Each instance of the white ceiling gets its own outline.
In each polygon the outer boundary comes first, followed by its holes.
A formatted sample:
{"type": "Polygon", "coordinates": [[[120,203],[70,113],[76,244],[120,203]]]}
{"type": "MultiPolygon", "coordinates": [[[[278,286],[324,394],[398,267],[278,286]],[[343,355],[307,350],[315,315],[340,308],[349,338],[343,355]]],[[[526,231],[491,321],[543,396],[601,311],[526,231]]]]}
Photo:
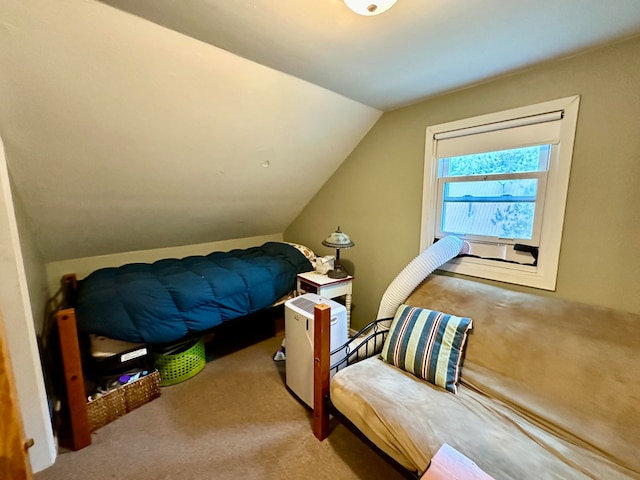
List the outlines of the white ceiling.
{"type": "Polygon", "coordinates": [[[49,261],[282,232],[355,147],[384,111],[531,65],[640,32],[640,0],[399,0],[392,9],[376,17],[361,17],[348,10],[341,0],[106,0],[102,3],[92,0],[0,2],[0,131],[17,200],[25,213],[45,261],[49,261]]]}

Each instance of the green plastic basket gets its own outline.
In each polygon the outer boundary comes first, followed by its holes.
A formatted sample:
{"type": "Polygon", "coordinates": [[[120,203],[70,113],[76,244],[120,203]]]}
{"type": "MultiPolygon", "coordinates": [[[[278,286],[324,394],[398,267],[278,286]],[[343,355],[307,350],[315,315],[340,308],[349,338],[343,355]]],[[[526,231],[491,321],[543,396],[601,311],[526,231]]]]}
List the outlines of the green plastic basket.
{"type": "Polygon", "coordinates": [[[196,343],[190,346],[183,351],[171,354],[153,353],[154,363],[155,367],[160,374],[160,386],[168,386],[177,384],[191,378],[200,372],[204,367],[206,363],[205,349],[203,341],[201,337],[196,343]]]}

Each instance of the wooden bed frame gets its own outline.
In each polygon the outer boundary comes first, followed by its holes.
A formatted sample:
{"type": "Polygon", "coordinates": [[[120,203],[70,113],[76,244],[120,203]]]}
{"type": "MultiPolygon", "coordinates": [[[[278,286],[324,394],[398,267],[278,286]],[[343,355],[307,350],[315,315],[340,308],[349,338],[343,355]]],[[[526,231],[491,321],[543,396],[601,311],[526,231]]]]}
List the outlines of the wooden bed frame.
{"type": "Polygon", "coordinates": [[[85,390],[82,362],[75,312],[72,306],[75,302],[75,295],[77,288],[77,279],[74,273],[62,276],[61,285],[62,300],[55,310],[55,321],[59,340],[63,373],[66,390],[66,396],[70,430],[70,445],[73,450],[78,450],[91,444],[91,427],[89,421],[87,409],[87,398],[85,390]]]}
{"type": "MultiPolygon", "coordinates": [[[[61,375],[64,379],[65,394],[61,400],[65,400],[62,414],[65,429],[63,441],[73,450],[79,450],[91,444],[91,435],[92,429],[87,408],[87,393],[85,389],[85,376],[83,372],[82,351],[77,326],[76,314],[74,308],[77,296],[78,281],[75,274],[67,274],[61,278],[61,288],[49,302],[49,310],[55,325],[50,328],[56,329],[59,344],[62,370],[61,375]]],[[[200,337],[227,325],[223,323],[208,330],[191,334],[174,342],[179,343],[191,338],[200,337]]],[[[265,315],[262,310],[240,318],[254,317],[258,315],[265,315]]],[[[278,327],[274,321],[273,329],[274,335],[278,327]]]]}

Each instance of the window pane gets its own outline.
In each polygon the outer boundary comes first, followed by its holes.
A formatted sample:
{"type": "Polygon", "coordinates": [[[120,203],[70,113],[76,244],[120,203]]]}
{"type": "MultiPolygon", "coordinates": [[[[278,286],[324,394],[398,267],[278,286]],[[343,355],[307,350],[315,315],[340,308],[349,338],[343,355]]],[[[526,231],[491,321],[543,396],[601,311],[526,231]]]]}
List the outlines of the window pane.
{"type": "Polygon", "coordinates": [[[537,194],[538,179],[516,179],[512,180],[472,182],[448,182],[444,184],[444,192],[441,228],[443,232],[461,234],[523,239],[531,240],[533,232],[536,194],[537,194]]]}
{"type": "Polygon", "coordinates": [[[499,174],[544,171],[548,169],[548,161],[550,153],[551,145],[539,145],[514,149],[439,159],[439,177],[454,176],[462,176],[486,174],[499,174]]]}

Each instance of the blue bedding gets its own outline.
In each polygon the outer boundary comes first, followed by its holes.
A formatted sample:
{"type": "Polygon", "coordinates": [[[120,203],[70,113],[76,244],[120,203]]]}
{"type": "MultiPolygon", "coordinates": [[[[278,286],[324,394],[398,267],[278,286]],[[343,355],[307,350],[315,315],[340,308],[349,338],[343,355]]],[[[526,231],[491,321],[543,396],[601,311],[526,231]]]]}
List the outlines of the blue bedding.
{"type": "Polygon", "coordinates": [[[151,264],[137,263],[97,270],[79,282],[76,309],[77,329],[83,333],[93,333],[125,341],[158,344],[170,343],[193,333],[205,331],[226,321],[247,315],[269,307],[296,287],[296,274],[312,270],[313,266],[299,250],[285,243],[269,242],[261,246],[224,252],[214,252],[205,256],[192,256],[181,259],[164,259],[151,264]]]}

